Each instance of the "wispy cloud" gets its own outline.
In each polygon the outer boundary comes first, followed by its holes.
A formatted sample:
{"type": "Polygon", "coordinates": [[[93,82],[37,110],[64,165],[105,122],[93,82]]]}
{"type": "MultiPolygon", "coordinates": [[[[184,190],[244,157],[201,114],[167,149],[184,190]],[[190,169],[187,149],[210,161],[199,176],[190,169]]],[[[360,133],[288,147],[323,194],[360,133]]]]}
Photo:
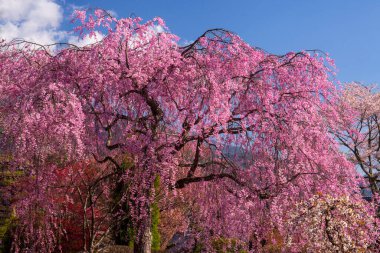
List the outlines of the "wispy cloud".
{"type": "Polygon", "coordinates": [[[48,44],[53,43],[62,38],[65,37],[65,32],[60,30],[61,23],[63,19],[63,8],[53,0],[0,0],[0,37],[9,41],[16,38],[19,38],[42,44],[48,44]]]}
{"type": "Polygon", "coordinates": [[[109,10],[105,10],[108,14],[115,18],[118,18],[118,16],[117,12],[111,9],[107,9],[109,10]]]}
{"type": "MultiPolygon", "coordinates": [[[[91,37],[87,35],[82,38],[75,36],[70,32],[62,29],[62,25],[64,21],[64,8],[61,1],[57,0],[0,0],[0,38],[9,41],[13,39],[21,39],[45,45],[57,42],[62,42],[66,41],[81,47],[98,42],[104,37],[101,33],[97,32],[91,37]]],[[[85,9],[89,7],[85,6],[81,6],[70,4],[66,8],[70,12],[76,9],[85,9]]],[[[116,17],[117,13],[111,10],[107,10],[111,15],[116,17]]]]}
{"type": "Polygon", "coordinates": [[[87,35],[82,38],[80,38],[77,36],[70,36],[68,39],[68,43],[73,44],[79,47],[83,47],[84,46],[93,44],[98,42],[102,40],[105,37],[99,32],[94,32],[96,33],[92,36],[87,35]]]}

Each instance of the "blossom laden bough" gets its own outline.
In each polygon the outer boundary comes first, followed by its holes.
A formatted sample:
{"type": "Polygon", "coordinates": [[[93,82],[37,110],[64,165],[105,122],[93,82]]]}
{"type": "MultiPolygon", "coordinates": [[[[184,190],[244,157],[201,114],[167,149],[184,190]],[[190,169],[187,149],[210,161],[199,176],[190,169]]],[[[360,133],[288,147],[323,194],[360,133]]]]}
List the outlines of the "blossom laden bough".
{"type": "Polygon", "coordinates": [[[375,236],[373,212],[362,203],[353,200],[348,196],[332,197],[334,196],[318,194],[312,197],[311,199],[298,203],[295,209],[290,214],[288,222],[292,231],[289,231],[287,238],[287,246],[290,251],[299,252],[299,250],[306,250],[306,252],[371,252],[371,247],[375,236]]]}

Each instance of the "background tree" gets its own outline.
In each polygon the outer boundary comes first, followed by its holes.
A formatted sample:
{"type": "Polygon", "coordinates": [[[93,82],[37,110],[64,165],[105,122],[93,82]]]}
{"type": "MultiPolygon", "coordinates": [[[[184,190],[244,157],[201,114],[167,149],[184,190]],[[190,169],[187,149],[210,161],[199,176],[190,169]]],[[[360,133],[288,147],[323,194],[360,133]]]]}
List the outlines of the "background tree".
{"type": "Polygon", "coordinates": [[[380,94],[376,90],[376,86],[367,86],[357,83],[351,83],[346,85],[342,97],[343,103],[346,103],[351,107],[343,106],[347,109],[342,113],[354,115],[354,120],[345,125],[342,131],[336,134],[339,141],[343,145],[349,160],[353,161],[359,170],[364,176],[368,185],[363,185],[363,187],[371,189],[372,195],[378,195],[379,193],[380,159],[380,122],[379,118],[380,108],[380,94]]]}
{"type": "Polygon", "coordinates": [[[113,202],[111,197],[113,188],[117,179],[113,170],[107,166],[95,164],[84,161],[68,167],[56,170],[57,180],[51,187],[55,189],[54,196],[54,202],[60,206],[61,211],[60,222],[65,233],[62,239],[62,248],[63,252],[81,251],[88,252],[95,252],[109,244],[111,231],[117,225],[116,221],[113,217],[114,211],[118,206],[118,203],[113,202]]]}
{"type": "Polygon", "coordinates": [[[313,252],[368,252],[374,239],[368,236],[368,231],[373,230],[373,217],[371,217],[371,212],[365,205],[353,202],[347,197],[336,198],[319,194],[306,201],[297,204],[294,210],[289,214],[290,218],[288,222],[292,231],[289,231],[287,238],[287,245],[289,252],[298,252],[302,251],[313,252]]]}

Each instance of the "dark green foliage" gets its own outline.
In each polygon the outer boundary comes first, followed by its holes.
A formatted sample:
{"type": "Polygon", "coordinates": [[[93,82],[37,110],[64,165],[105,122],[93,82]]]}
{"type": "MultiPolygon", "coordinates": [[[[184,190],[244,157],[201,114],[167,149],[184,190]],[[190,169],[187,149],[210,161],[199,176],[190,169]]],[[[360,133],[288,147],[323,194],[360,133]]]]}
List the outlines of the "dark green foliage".
{"type": "Polygon", "coordinates": [[[12,232],[16,224],[16,215],[15,211],[11,208],[12,197],[4,198],[5,192],[7,192],[12,185],[21,177],[25,174],[20,170],[13,171],[9,170],[8,163],[12,160],[11,156],[4,154],[0,154],[0,242],[0,253],[10,252],[11,246],[12,232]]]}
{"type": "Polygon", "coordinates": [[[194,246],[192,253],[201,253],[203,249],[203,244],[198,242],[195,244],[195,248],[194,246]]]}
{"type": "Polygon", "coordinates": [[[213,249],[218,253],[234,253],[238,252],[241,253],[245,253],[247,252],[243,249],[243,245],[239,241],[235,239],[225,238],[220,237],[213,240],[212,243],[213,249]]]}
{"type": "MultiPolygon", "coordinates": [[[[152,205],[152,251],[159,251],[160,249],[161,241],[160,234],[158,228],[160,220],[160,212],[157,199],[156,197],[152,205]]],[[[154,184],[154,189],[156,193],[159,191],[160,183],[160,178],[158,175],[155,179],[154,184]]]]}
{"type": "Polygon", "coordinates": [[[0,237],[2,242],[0,245],[0,253],[5,253],[10,252],[11,248],[12,238],[12,231],[15,226],[16,222],[16,219],[14,215],[12,214],[9,218],[5,219],[5,220],[0,227],[0,237]]]}
{"type": "MultiPolygon", "coordinates": [[[[132,221],[130,217],[122,217],[120,222],[119,220],[113,230],[113,238],[116,245],[127,245],[132,248],[134,244],[134,231],[132,221]]],[[[119,208],[120,209],[116,208],[115,212],[122,210],[122,212],[128,216],[130,208],[127,200],[122,203],[120,203],[123,196],[128,190],[128,186],[123,180],[119,180],[116,186],[113,191],[113,201],[116,206],[120,204],[119,208]]],[[[121,171],[118,171],[117,178],[121,178],[125,171],[133,167],[133,163],[131,159],[126,155],[121,164],[121,171]]]]}

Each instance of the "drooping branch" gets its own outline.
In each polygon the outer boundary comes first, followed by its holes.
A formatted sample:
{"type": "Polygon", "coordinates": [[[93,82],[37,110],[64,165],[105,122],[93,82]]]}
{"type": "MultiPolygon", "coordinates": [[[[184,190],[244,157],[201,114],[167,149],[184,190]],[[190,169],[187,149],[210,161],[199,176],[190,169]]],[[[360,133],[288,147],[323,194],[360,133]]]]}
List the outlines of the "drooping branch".
{"type": "Polygon", "coordinates": [[[242,182],[234,176],[230,174],[226,173],[221,173],[219,174],[210,174],[206,176],[192,177],[188,177],[177,180],[174,186],[174,188],[180,189],[185,187],[187,185],[192,183],[201,182],[211,181],[219,179],[227,178],[232,180],[233,181],[237,184],[241,186],[242,186],[245,184],[242,182]]]}
{"type": "Polygon", "coordinates": [[[101,163],[105,163],[109,161],[110,162],[115,165],[116,169],[119,171],[121,171],[121,167],[112,157],[108,156],[107,156],[103,159],[101,159],[101,160],[97,158],[95,154],[92,154],[94,158],[97,162],[103,164],[101,163]]]}

